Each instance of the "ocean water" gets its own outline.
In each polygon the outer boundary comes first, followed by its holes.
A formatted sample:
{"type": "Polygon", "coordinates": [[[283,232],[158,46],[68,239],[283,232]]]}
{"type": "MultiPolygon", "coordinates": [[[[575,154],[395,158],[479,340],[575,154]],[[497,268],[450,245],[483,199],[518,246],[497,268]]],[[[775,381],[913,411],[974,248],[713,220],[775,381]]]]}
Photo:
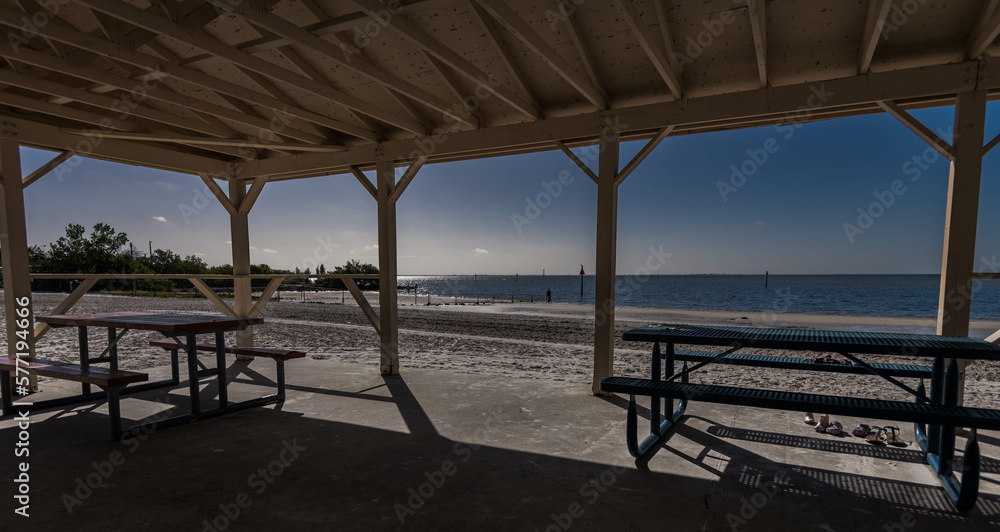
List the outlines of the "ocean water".
{"type": "MultiPolygon", "coordinates": [[[[616,305],[622,306],[693,310],[719,310],[757,312],[930,318],[936,316],[939,287],[938,275],[770,275],[765,289],[763,275],[655,275],[647,277],[616,276],[616,305]]],[[[583,276],[583,291],[581,296],[581,275],[460,275],[455,276],[399,276],[399,285],[416,286],[417,296],[473,298],[526,301],[543,301],[547,290],[551,290],[553,302],[594,304],[595,276],[583,276]]],[[[972,297],[972,319],[1000,319],[1000,280],[976,280],[972,297]]]]}

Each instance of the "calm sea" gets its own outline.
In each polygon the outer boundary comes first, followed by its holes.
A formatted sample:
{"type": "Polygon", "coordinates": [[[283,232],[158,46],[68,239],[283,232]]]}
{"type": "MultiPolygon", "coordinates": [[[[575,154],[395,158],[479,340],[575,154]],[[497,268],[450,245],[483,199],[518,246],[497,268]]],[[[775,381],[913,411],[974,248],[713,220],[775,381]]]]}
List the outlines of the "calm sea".
{"type": "MultiPolygon", "coordinates": [[[[937,275],[770,275],[766,289],[763,275],[655,275],[647,278],[618,275],[616,305],[623,306],[676,309],[754,311],[785,313],[858,315],[867,316],[936,317],[939,287],[937,275]]],[[[595,277],[591,275],[584,276],[582,296],[580,275],[535,275],[464,275],[460,276],[399,276],[399,285],[417,286],[417,294],[444,297],[529,300],[544,300],[546,290],[551,290],[553,302],[594,304],[595,277]]],[[[1000,319],[1000,280],[979,280],[972,298],[972,315],[974,319],[1000,319]]]]}

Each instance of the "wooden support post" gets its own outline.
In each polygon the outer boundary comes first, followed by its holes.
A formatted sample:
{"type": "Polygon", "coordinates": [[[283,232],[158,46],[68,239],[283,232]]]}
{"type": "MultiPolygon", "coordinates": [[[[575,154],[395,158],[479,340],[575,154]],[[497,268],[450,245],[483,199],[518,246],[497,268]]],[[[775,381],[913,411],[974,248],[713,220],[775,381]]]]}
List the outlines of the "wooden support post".
{"type": "MultiPolygon", "coordinates": [[[[3,185],[0,189],[0,252],[2,259],[7,341],[7,352],[9,356],[15,356],[19,353],[28,352],[30,357],[34,357],[34,321],[29,270],[29,262],[20,152],[18,142],[11,140],[0,140],[0,181],[3,185]],[[17,310],[28,308],[28,326],[20,328],[16,325],[19,320],[17,310]],[[18,340],[23,340],[28,343],[28,349],[17,349],[18,340]],[[27,332],[19,337],[17,333],[20,329],[27,332]]],[[[32,390],[37,390],[37,381],[31,376],[30,385],[32,390]]]]}
{"type": "Polygon", "coordinates": [[[596,260],[595,321],[595,335],[594,368],[592,391],[594,395],[607,395],[599,390],[601,380],[613,375],[614,355],[614,347],[616,248],[618,189],[617,183],[619,164],[619,138],[617,132],[610,130],[601,135],[599,143],[596,260]]]}
{"type": "Polygon", "coordinates": [[[399,374],[398,349],[397,303],[397,272],[396,206],[393,198],[396,182],[393,161],[381,160],[376,163],[378,219],[379,270],[380,274],[379,293],[379,326],[381,356],[380,371],[382,375],[395,375],[399,374]]]}
{"type": "MultiPolygon", "coordinates": [[[[967,336],[969,332],[970,306],[974,280],[972,274],[975,262],[975,246],[977,229],[986,106],[986,91],[961,92],[957,96],[955,113],[953,146],[955,157],[951,164],[948,191],[937,325],[937,335],[967,336]]],[[[959,388],[960,392],[958,404],[963,404],[964,394],[964,376],[959,388]]],[[[963,371],[968,361],[960,361],[959,366],[963,371]]]]}
{"type": "MultiPolygon", "coordinates": [[[[233,264],[234,282],[234,311],[238,317],[249,317],[252,307],[251,281],[249,277],[250,271],[250,261],[248,213],[236,212],[230,214],[233,264]]],[[[236,206],[240,206],[246,195],[246,181],[241,179],[229,180],[229,201],[236,206]]],[[[253,347],[254,343],[252,326],[236,333],[237,347],[253,347]]],[[[237,356],[237,360],[247,360],[253,357],[237,356]]]]}

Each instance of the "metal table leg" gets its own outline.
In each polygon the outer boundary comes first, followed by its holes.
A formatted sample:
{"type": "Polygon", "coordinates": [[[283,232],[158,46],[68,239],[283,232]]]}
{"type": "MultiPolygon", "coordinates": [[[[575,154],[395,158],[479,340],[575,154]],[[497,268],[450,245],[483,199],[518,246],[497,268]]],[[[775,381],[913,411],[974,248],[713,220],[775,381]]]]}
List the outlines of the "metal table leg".
{"type": "Polygon", "coordinates": [[[200,416],[200,390],[198,376],[197,360],[196,341],[196,335],[189,333],[186,337],[186,348],[188,363],[188,371],[191,407],[191,415],[195,417],[200,416]]]}
{"type": "Polygon", "coordinates": [[[220,408],[223,410],[228,410],[227,378],[225,353],[225,337],[222,331],[215,332],[216,350],[216,362],[217,366],[220,408]]]}

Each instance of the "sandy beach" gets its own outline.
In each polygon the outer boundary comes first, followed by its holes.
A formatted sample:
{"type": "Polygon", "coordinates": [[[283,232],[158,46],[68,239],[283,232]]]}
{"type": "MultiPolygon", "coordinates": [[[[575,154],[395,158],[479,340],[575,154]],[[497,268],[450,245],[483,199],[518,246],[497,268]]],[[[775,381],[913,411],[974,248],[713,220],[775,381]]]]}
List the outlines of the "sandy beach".
{"type": "MultiPolygon", "coordinates": [[[[519,377],[579,384],[583,388],[589,388],[592,369],[593,309],[586,305],[532,303],[427,305],[408,303],[401,293],[399,314],[400,368],[442,369],[462,373],[519,377]]],[[[346,304],[271,300],[262,315],[266,323],[255,328],[256,345],[303,349],[314,359],[354,363],[378,369],[379,351],[377,335],[355,303],[348,296],[346,304]]],[[[616,310],[616,374],[644,376],[648,373],[648,345],[621,341],[622,332],[648,323],[677,323],[934,333],[934,320],[922,319],[666,310],[662,309],[620,308],[616,310]]],[[[801,372],[792,373],[766,369],[712,365],[700,370],[694,382],[877,397],[907,400],[906,393],[875,377],[801,372]]],[[[88,294],[70,312],[130,311],[215,313],[219,312],[205,299],[129,297],[88,294]]],[[[1000,363],[974,362],[968,369],[966,405],[1000,408],[1000,363]]],[[[165,351],[147,344],[159,334],[134,331],[126,335],[119,344],[122,369],[136,369],[167,365],[165,351]]],[[[78,358],[76,329],[50,330],[37,346],[38,356],[68,361],[78,358]]],[[[58,293],[37,293],[34,300],[36,314],[47,314],[66,296],[58,293]]],[[[983,337],[1000,328],[1000,322],[973,322],[972,335],[983,337]]],[[[879,362],[928,363],[904,357],[877,357],[879,362]]],[[[107,339],[93,334],[91,349],[103,349],[107,339]]],[[[767,350],[745,349],[746,353],[769,354],[767,350]]],[[[815,358],[815,353],[801,353],[802,357],[815,358]]],[[[367,294],[376,305],[377,294],[367,294]]]]}

